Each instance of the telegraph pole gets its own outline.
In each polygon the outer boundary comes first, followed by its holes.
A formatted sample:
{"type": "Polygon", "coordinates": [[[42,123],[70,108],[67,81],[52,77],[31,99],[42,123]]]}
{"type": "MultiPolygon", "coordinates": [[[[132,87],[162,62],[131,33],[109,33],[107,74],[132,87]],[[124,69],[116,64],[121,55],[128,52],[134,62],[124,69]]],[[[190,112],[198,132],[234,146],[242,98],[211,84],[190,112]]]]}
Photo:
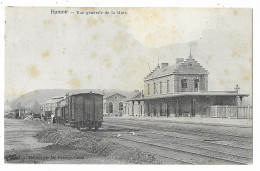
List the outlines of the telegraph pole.
{"type": "Polygon", "coordinates": [[[239,97],[238,93],[240,88],[239,87],[237,84],[235,88],[237,94],[236,99],[236,108],[237,120],[238,118],[238,105],[239,97]]]}

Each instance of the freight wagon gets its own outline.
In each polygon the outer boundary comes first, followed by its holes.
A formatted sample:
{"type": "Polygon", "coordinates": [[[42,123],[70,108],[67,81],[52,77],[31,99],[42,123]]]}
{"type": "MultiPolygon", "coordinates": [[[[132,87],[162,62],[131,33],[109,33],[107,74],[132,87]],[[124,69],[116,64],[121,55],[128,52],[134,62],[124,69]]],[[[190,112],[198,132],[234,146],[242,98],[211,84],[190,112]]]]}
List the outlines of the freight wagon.
{"type": "Polygon", "coordinates": [[[85,93],[69,95],[67,94],[65,99],[59,102],[57,107],[55,111],[55,121],[62,124],[67,125],[78,128],[79,129],[83,128],[87,128],[89,129],[94,128],[97,130],[101,125],[103,121],[103,95],[89,92],[91,93],[85,93]]]}

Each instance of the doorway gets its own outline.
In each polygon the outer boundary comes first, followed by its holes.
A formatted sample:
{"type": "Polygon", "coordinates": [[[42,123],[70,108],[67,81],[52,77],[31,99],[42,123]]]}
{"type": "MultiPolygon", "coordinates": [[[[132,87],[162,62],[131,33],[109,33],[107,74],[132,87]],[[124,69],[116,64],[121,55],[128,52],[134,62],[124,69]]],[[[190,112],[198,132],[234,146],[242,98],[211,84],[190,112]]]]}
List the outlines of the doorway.
{"type": "Polygon", "coordinates": [[[191,99],[191,117],[195,117],[195,111],[196,113],[195,109],[195,105],[196,99],[191,99]]]}
{"type": "Polygon", "coordinates": [[[109,113],[113,113],[113,103],[111,101],[109,104],[109,113]]]}

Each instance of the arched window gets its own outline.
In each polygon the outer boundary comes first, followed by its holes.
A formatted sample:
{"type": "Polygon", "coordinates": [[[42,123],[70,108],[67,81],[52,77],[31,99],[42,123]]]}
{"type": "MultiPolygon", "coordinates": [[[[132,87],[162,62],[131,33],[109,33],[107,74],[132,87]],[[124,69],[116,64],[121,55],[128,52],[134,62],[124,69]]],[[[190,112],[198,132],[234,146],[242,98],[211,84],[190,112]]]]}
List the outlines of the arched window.
{"type": "Polygon", "coordinates": [[[111,101],[109,104],[109,113],[113,113],[113,103],[111,101]]]}
{"type": "Polygon", "coordinates": [[[123,103],[121,101],[119,104],[119,110],[122,111],[123,109],[123,103]]]}

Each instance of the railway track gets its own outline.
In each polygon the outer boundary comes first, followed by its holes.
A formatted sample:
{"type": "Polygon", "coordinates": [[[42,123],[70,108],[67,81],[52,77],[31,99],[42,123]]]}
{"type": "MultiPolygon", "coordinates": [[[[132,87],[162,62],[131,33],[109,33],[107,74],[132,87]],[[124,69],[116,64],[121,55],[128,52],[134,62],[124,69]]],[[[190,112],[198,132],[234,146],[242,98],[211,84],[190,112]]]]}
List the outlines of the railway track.
{"type": "MultiPolygon", "coordinates": [[[[252,149],[228,145],[226,145],[210,142],[205,142],[202,140],[195,139],[184,137],[186,136],[173,136],[169,134],[160,132],[152,131],[151,132],[151,129],[144,128],[140,128],[143,130],[148,131],[151,133],[148,135],[154,135],[156,134],[162,136],[166,136],[167,138],[171,137],[174,138],[172,142],[172,144],[178,144],[184,146],[181,151],[184,152],[189,153],[194,155],[205,156],[212,158],[212,159],[215,158],[219,160],[225,161],[229,161],[233,163],[240,164],[246,164],[251,163],[252,159],[251,157],[238,154],[232,154],[227,152],[229,150],[237,152],[238,151],[242,153],[243,154],[250,154],[252,151],[252,149]],[[180,138],[186,140],[188,140],[188,142],[193,141],[197,141],[204,144],[209,144],[214,145],[215,150],[209,147],[200,147],[193,145],[176,141],[176,138],[180,138]],[[221,151],[219,150],[223,148],[223,146],[228,147],[226,152],[224,151],[226,150],[221,151]],[[190,151],[184,150],[186,149],[184,148],[188,148],[193,149],[190,151]],[[238,160],[231,160],[228,158],[235,158],[238,160]],[[198,151],[198,149],[200,153],[197,153],[193,151],[198,151]],[[214,154],[214,156],[208,154],[214,154]],[[205,154],[200,154],[202,152],[205,154]],[[218,156],[222,156],[223,157],[218,157],[218,156]]],[[[107,125],[115,127],[127,128],[132,129],[136,129],[136,127],[131,127],[124,125],[113,124],[109,124],[105,123],[105,125],[107,125]]],[[[158,140],[160,138],[157,138],[147,136],[144,138],[150,138],[153,142],[156,138],[158,140]]],[[[130,141],[137,141],[132,139],[131,140],[127,139],[130,141]]],[[[174,150],[181,150],[175,148],[174,150]]]]}
{"type": "MultiPolygon", "coordinates": [[[[214,126],[219,127],[219,124],[212,123],[196,122],[186,122],[178,121],[162,120],[155,120],[145,119],[141,118],[143,119],[129,118],[131,119],[120,118],[120,120],[125,120],[138,121],[142,121],[151,122],[158,123],[162,122],[167,123],[173,124],[172,123],[176,124],[189,125],[197,125],[210,126],[214,126]]],[[[222,124],[221,127],[228,127],[245,128],[252,128],[252,126],[237,125],[227,124],[222,124]]],[[[118,117],[117,119],[119,119],[118,117]]]]}
{"type": "MultiPolygon", "coordinates": [[[[149,151],[146,151],[155,156],[159,156],[160,158],[164,158],[168,160],[170,160],[174,162],[174,164],[186,164],[193,165],[197,164],[197,163],[190,161],[183,160],[175,157],[163,154],[160,154],[149,151]]],[[[120,137],[121,138],[116,138],[118,139],[125,140],[129,142],[129,141],[134,142],[138,142],[134,140],[133,140],[120,137]]],[[[95,135],[97,135],[92,132],[87,132],[92,134],[95,135]]],[[[173,164],[171,161],[170,164],[173,164]]],[[[141,143],[144,144],[146,143],[141,143]]],[[[140,143],[139,141],[138,143],[140,143]]]]}
{"type": "MultiPolygon", "coordinates": [[[[249,163],[247,162],[243,162],[230,159],[225,158],[221,158],[219,157],[206,154],[202,154],[189,151],[185,150],[182,150],[166,146],[157,144],[155,143],[147,142],[140,140],[135,140],[128,138],[123,137],[119,137],[117,138],[122,139],[128,141],[134,142],[140,144],[142,144],[154,147],[165,150],[170,151],[178,152],[180,153],[184,153],[196,157],[194,156],[199,156],[203,158],[204,158],[204,161],[201,163],[194,162],[182,160],[178,159],[179,161],[184,162],[188,164],[205,164],[209,163],[205,161],[205,158],[208,159],[213,159],[214,161],[214,162],[218,163],[218,160],[221,163],[226,162],[224,163],[228,164],[245,165],[249,163]]],[[[165,157],[164,155],[161,156],[165,157]]],[[[194,157],[189,157],[192,158],[194,157]]],[[[186,158],[185,156],[184,158],[186,158]]],[[[175,159],[174,157],[173,159],[175,159]]]]}
{"type": "MultiPolygon", "coordinates": [[[[174,128],[174,132],[176,132],[176,130],[181,131],[186,131],[184,132],[188,133],[192,132],[196,134],[201,134],[205,135],[206,134],[211,135],[215,135],[213,136],[218,135],[228,137],[242,138],[247,139],[252,137],[248,136],[244,136],[231,134],[227,134],[223,133],[224,134],[217,132],[207,132],[199,130],[193,131],[195,130],[189,129],[191,130],[185,130],[177,128],[174,128]]],[[[157,121],[153,121],[147,120],[149,121],[144,120],[147,122],[154,123],[152,122],[161,123],[157,121]]],[[[135,124],[130,123],[133,125],[139,126],[141,125],[135,124]]],[[[143,120],[136,120],[138,119],[134,120],[134,121],[138,121],[140,122],[143,120]]],[[[162,130],[166,130],[167,129],[159,128],[162,130]]],[[[173,122],[169,122],[167,123],[171,123],[173,122]]],[[[177,123],[180,124],[182,123],[177,123]]]]}
{"type": "MultiPolygon", "coordinates": [[[[166,133],[164,132],[169,132],[169,130],[164,130],[160,129],[161,133],[160,131],[159,134],[167,137],[178,138],[186,140],[199,142],[209,144],[217,145],[221,147],[224,146],[230,148],[240,149],[247,150],[252,150],[252,148],[243,147],[239,146],[224,144],[217,143],[214,141],[207,141],[199,139],[187,137],[185,134],[174,131],[171,130],[170,133],[166,133]],[[170,134],[174,133],[181,134],[179,135],[172,135],[170,134]]],[[[133,129],[133,130],[137,128],[138,127],[127,126],[125,125],[115,124],[107,123],[103,123],[103,125],[111,126],[116,127],[126,128],[133,129]]],[[[158,129],[153,129],[140,127],[140,125],[136,125],[134,126],[138,126],[139,129],[143,130],[148,131],[154,134],[158,134],[158,129]]],[[[133,123],[132,125],[134,125],[133,123]]]]}
{"type": "MultiPolygon", "coordinates": [[[[194,148],[198,150],[203,151],[203,150],[207,152],[211,152],[216,153],[223,154],[227,156],[241,158],[248,160],[252,160],[252,158],[247,156],[245,156],[238,154],[232,154],[227,152],[219,151],[221,150],[216,150],[211,148],[198,146],[192,145],[185,143],[178,142],[176,141],[172,141],[172,144],[177,144],[182,146],[194,148]]],[[[152,139],[157,139],[157,140],[160,138],[148,137],[152,139]]],[[[162,136],[167,136],[168,138],[168,135],[164,135],[162,136]]]]}
{"type": "Polygon", "coordinates": [[[189,162],[182,160],[178,159],[164,155],[161,155],[149,152],[155,156],[159,156],[159,157],[168,159],[179,162],[182,164],[196,165],[194,164],[197,164],[193,162],[189,162]]]}

